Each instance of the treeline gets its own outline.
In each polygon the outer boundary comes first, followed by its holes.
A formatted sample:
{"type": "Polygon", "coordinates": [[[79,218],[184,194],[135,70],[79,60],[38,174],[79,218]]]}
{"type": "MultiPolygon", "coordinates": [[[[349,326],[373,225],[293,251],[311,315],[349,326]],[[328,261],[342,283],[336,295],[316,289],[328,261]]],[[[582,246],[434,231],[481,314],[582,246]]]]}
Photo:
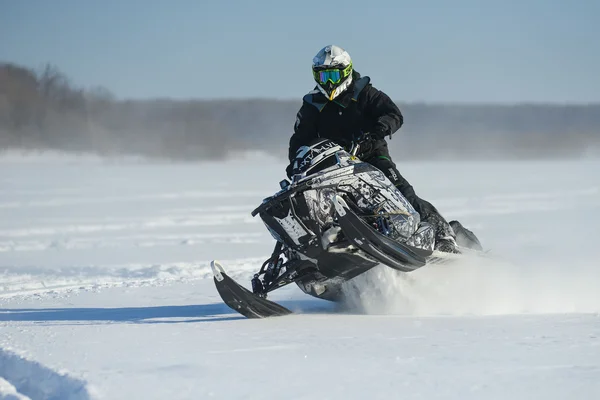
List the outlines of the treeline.
{"type": "MultiPolygon", "coordinates": [[[[199,100],[183,101],[167,99],[145,100],[119,100],[104,88],[83,89],[72,84],[66,76],[51,65],[38,72],[9,63],[0,63],[0,149],[48,149],[75,152],[91,152],[103,155],[135,155],[179,159],[219,159],[239,151],[260,150],[285,157],[289,138],[300,102],[262,99],[232,100],[199,100]]],[[[399,104],[405,118],[405,125],[389,142],[396,159],[432,159],[442,157],[448,159],[578,157],[589,154],[598,155],[600,147],[600,105],[555,105],[533,104],[505,105],[399,104]]]]}

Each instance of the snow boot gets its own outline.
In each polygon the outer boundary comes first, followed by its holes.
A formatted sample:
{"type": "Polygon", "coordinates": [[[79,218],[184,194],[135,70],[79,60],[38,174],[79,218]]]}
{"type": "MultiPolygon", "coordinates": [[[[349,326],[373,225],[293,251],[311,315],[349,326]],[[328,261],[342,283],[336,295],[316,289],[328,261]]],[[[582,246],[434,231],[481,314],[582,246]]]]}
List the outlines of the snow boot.
{"type": "Polygon", "coordinates": [[[465,228],[459,221],[454,220],[449,223],[455,234],[456,242],[459,246],[478,251],[483,251],[483,248],[480,242],[476,236],[473,232],[465,228]]]}

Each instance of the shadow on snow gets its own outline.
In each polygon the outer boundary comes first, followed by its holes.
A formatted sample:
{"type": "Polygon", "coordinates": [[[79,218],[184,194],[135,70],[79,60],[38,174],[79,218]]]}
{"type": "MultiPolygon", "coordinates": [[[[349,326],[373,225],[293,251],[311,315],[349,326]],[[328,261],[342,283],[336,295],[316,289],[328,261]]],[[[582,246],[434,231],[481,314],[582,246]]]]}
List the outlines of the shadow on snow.
{"type": "MultiPolygon", "coordinates": [[[[222,303],[212,303],[214,304],[169,306],[137,307],[105,308],[46,308],[0,309],[0,322],[18,321],[55,323],[60,322],[107,322],[160,324],[230,321],[246,319],[222,303]]],[[[315,299],[313,300],[291,300],[278,302],[296,313],[309,314],[333,312],[335,308],[331,303],[315,299]]]]}

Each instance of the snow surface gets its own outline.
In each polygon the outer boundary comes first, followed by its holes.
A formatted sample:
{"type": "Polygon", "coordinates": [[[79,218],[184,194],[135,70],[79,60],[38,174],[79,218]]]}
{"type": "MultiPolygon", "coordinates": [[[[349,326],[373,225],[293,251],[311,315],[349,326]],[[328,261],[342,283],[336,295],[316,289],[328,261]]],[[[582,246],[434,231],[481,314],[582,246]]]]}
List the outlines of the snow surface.
{"type": "Polygon", "coordinates": [[[251,275],[272,249],[273,241],[260,221],[250,216],[250,211],[278,188],[284,166],[268,159],[203,164],[147,163],[142,160],[109,160],[55,156],[21,158],[15,155],[0,159],[0,399],[196,399],[200,398],[309,399],[507,399],[600,399],[600,274],[597,252],[600,194],[600,162],[418,163],[398,165],[420,195],[434,203],[448,219],[458,219],[477,233],[492,258],[470,258],[458,264],[426,267],[407,276],[380,266],[348,287],[356,301],[344,308],[303,295],[297,287],[288,286],[271,297],[299,314],[260,321],[245,319],[222,304],[214,287],[208,263],[214,258],[221,260],[229,272],[247,286],[251,275]]]}

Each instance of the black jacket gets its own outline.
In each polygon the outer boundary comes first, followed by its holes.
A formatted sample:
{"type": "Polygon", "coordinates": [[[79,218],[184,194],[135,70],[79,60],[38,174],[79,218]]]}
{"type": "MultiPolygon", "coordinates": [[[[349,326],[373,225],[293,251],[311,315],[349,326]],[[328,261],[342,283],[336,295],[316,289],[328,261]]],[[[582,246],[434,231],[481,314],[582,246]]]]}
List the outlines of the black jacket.
{"type": "Polygon", "coordinates": [[[370,77],[360,77],[359,73],[353,72],[353,82],[345,92],[332,101],[328,100],[322,93],[315,89],[303,97],[303,103],[298,113],[293,134],[290,139],[289,148],[289,160],[292,161],[298,148],[308,143],[317,137],[328,138],[345,147],[365,133],[371,133],[380,138],[390,136],[398,130],[403,124],[403,117],[398,107],[385,93],[373,87],[370,83],[370,77]]]}

